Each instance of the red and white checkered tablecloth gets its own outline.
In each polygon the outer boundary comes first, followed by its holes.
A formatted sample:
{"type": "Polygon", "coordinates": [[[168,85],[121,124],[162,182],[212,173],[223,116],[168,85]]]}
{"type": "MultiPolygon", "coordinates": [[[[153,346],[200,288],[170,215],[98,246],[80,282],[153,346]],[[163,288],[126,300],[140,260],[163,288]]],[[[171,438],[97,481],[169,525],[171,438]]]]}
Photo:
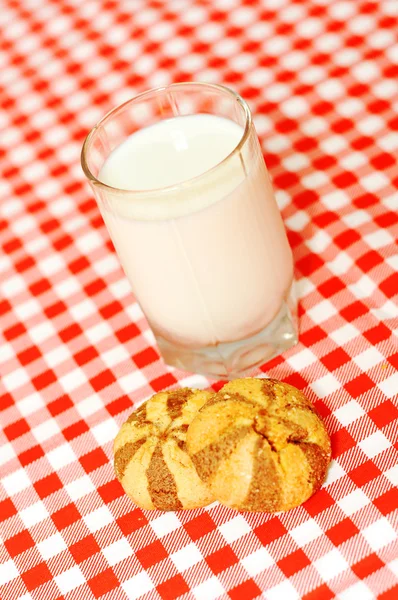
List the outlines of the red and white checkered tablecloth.
{"type": "Polygon", "coordinates": [[[398,236],[398,42],[398,0],[122,0],[0,0],[0,140],[1,146],[0,265],[0,596],[2,600],[144,599],[249,600],[262,596],[268,600],[398,599],[397,487],[398,373],[398,255],[394,245],[398,236]],[[224,83],[240,92],[250,103],[294,253],[300,302],[300,344],[262,367],[264,374],[290,383],[305,391],[323,416],[332,437],[334,460],[324,488],[302,506],[282,515],[238,513],[215,504],[201,510],[172,513],[140,511],[124,494],[112,471],[112,441],[130,410],[154,392],[174,385],[208,386],[207,379],[167,368],[160,359],[153,337],[122,272],[95,203],[81,172],[79,156],[84,135],[106,111],[143,90],[182,79],[224,83]]]}

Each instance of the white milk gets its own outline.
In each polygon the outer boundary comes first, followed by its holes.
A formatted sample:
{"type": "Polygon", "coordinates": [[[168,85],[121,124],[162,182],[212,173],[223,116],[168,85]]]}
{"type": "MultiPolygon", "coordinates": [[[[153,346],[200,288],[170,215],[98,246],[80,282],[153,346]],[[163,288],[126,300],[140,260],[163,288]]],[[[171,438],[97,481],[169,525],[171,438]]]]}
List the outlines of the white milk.
{"type": "Polygon", "coordinates": [[[275,317],[289,292],[293,276],[291,252],[259,146],[252,153],[251,163],[244,168],[240,154],[236,153],[216,169],[212,169],[232,152],[242,137],[243,129],[233,121],[212,115],[201,114],[174,118],[157,123],[132,135],[109,155],[97,178],[111,187],[128,190],[155,190],[129,195],[113,192],[102,213],[130,284],[155,333],[173,343],[193,347],[204,347],[246,338],[260,331],[275,317]],[[185,182],[173,189],[156,193],[156,188],[171,186],[185,182]],[[196,176],[195,182],[186,182],[196,176]]]}

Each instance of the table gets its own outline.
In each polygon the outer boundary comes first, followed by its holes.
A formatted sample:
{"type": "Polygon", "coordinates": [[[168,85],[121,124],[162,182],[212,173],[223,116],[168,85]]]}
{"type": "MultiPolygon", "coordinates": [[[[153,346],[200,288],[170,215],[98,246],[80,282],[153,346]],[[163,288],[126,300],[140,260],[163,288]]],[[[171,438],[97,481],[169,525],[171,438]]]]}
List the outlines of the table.
{"type": "Polygon", "coordinates": [[[268,600],[391,599],[398,598],[397,487],[398,291],[397,216],[398,85],[397,0],[278,0],[156,1],[2,0],[0,15],[1,88],[0,343],[0,597],[4,600],[177,598],[250,600],[261,595],[268,600]],[[154,344],[154,339],[122,272],[98,210],[80,169],[79,154],[85,134],[106,111],[146,89],[182,79],[224,83],[240,92],[250,104],[294,254],[300,304],[300,344],[262,367],[261,374],[284,380],[305,391],[324,419],[332,438],[334,459],[324,488],[302,506],[284,514],[240,514],[214,504],[202,510],[175,513],[143,512],[130,502],[115,479],[112,466],[112,439],[132,408],[156,391],[179,385],[220,388],[220,383],[165,367],[154,344]]]}

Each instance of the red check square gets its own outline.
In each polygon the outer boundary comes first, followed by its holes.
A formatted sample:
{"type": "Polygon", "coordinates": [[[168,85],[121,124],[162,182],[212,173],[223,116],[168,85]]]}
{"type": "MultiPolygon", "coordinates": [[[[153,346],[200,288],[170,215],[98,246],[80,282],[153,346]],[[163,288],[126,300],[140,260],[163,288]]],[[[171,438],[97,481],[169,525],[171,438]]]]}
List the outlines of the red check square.
{"type": "Polygon", "coordinates": [[[62,482],[56,473],[53,473],[41,479],[34,483],[34,487],[37,493],[40,497],[42,499],[48,496],[62,488],[63,486],[62,482]]]}
{"type": "Polygon", "coordinates": [[[185,593],[189,592],[189,588],[187,584],[181,575],[175,575],[174,577],[158,585],[156,589],[163,600],[174,600],[185,593]]]}
{"type": "Polygon", "coordinates": [[[381,323],[380,324],[364,332],[364,337],[373,345],[375,345],[390,338],[391,332],[389,328],[385,324],[381,323]]]}
{"type": "Polygon", "coordinates": [[[302,600],[331,600],[335,598],[335,595],[329,587],[325,583],[303,596],[302,600]]]}
{"type": "Polygon", "coordinates": [[[52,575],[47,565],[43,561],[36,566],[21,574],[24,583],[29,592],[49,581],[52,579],[52,575]]]}
{"type": "Polygon", "coordinates": [[[49,369],[32,379],[32,382],[35,387],[38,391],[42,390],[47,387],[53,383],[57,380],[57,378],[53,370],[49,369]]]}
{"type": "Polygon", "coordinates": [[[90,346],[88,346],[74,355],[74,359],[79,366],[82,366],[88,363],[98,357],[99,355],[97,351],[94,347],[90,346]]]}
{"type": "Polygon", "coordinates": [[[90,379],[90,383],[95,391],[98,392],[112,384],[117,380],[111,370],[108,369],[103,371],[96,376],[90,379]]]}
{"type": "Polygon", "coordinates": [[[7,498],[6,499],[0,502],[0,522],[5,520],[18,513],[11,499],[7,498]]]}
{"type": "Polygon", "coordinates": [[[128,396],[122,396],[106,405],[108,412],[113,416],[114,416],[128,409],[132,411],[133,407],[131,400],[128,396]]]}
{"type": "Polygon", "coordinates": [[[124,491],[121,485],[117,479],[115,479],[97,488],[97,490],[101,497],[103,501],[107,504],[118,498],[123,496],[125,492],[124,491]]]}
{"type": "Polygon", "coordinates": [[[88,584],[96,599],[110,592],[119,586],[119,582],[116,576],[111,568],[106,569],[108,570],[103,571],[94,577],[88,580],[88,584]]]}
{"type": "Polygon", "coordinates": [[[265,546],[286,534],[287,530],[278,517],[272,517],[267,521],[253,530],[263,545],[265,546]]]}
{"type": "Polygon", "coordinates": [[[326,299],[332,296],[345,288],[345,285],[343,281],[337,277],[332,277],[325,282],[319,286],[318,290],[326,299]]]}
{"type": "Polygon", "coordinates": [[[80,520],[81,516],[78,510],[75,505],[71,503],[59,510],[53,513],[51,517],[56,527],[60,531],[80,520]]]}
{"type": "Polygon", "coordinates": [[[118,339],[121,343],[125,343],[131,339],[132,339],[140,335],[140,331],[138,327],[135,323],[130,323],[130,324],[123,328],[115,332],[115,334],[118,339]]]}
{"type": "Polygon", "coordinates": [[[47,406],[47,408],[53,417],[58,415],[73,407],[73,403],[69,396],[64,395],[51,402],[47,406]]]}
{"type": "Polygon", "coordinates": [[[369,411],[368,415],[373,421],[380,429],[385,426],[394,421],[398,420],[398,407],[389,400],[387,400],[369,411]]]}
{"type": "Polygon", "coordinates": [[[32,346],[18,354],[18,358],[22,366],[23,365],[24,366],[33,362],[42,356],[42,355],[39,349],[35,346],[32,346]]]}
{"type": "Polygon", "coordinates": [[[36,445],[21,453],[18,457],[21,464],[24,467],[33,462],[44,456],[44,451],[40,445],[36,445]]]}
{"type": "Polygon", "coordinates": [[[150,382],[152,388],[157,392],[161,391],[176,384],[177,382],[176,378],[170,373],[167,373],[155,379],[150,382]]]}
{"type": "Polygon", "coordinates": [[[321,358],[321,362],[325,365],[328,370],[331,371],[335,370],[339,368],[350,361],[351,357],[341,348],[338,348],[321,358]]]}
{"type": "Polygon", "coordinates": [[[364,579],[373,573],[379,570],[384,567],[384,563],[376,553],[372,553],[356,563],[352,567],[353,572],[359,577],[357,578],[364,579]]]}
{"type": "Polygon", "coordinates": [[[184,527],[190,537],[194,541],[202,537],[217,528],[216,527],[215,523],[207,513],[204,513],[184,524],[184,527]]]}
{"type": "Polygon", "coordinates": [[[69,546],[69,550],[73,557],[75,561],[79,564],[89,558],[95,554],[100,551],[100,547],[95,539],[93,535],[89,535],[81,540],[69,546]]]}
{"type": "Polygon", "coordinates": [[[377,466],[371,460],[367,460],[367,461],[357,467],[348,473],[349,476],[359,488],[363,486],[377,477],[382,473],[377,466]]]}
{"type": "Polygon", "coordinates": [[[238,562],[237,556],[229,546],[224,546],[226,547],[220,549],[206,557],[206,561],[213,573],[217,575],[219,573],[238,562]]]}
{"type": "Polygon", "coordinates": [[[344,385],[344,387],[349,394],[355,399],[364,394],[370,390],[374,387],[374,383],[370,377],[364,373],[344,385]]]}
{"type": "Polygon", "coordinates": [[[398,584],[392,587],[378,596],[378,600],[396,600],[398,593],[398,584]]]}
{"type": "Polygon", "coordinates": [[[356,525],[348,517],[331,528],[327,530],[326,534],[335,546],[339,546],[344,542],[356,535],[359,531],[356,525]]]}
{"type": "Polygon", "coordinates": [[[334,500],[330,495],[325,489],[322,489],[317,492],[311,497],[303,504],[304,507],[312,517],[322,512],[334,504],[334,500]]]}
{"type": "Polygon", "coordinates": [[[398,509],[398,488],[392,488],[374,500],[373,502],[382,514],[386,515],[398,509]]]}
{"type": "Polygon", "coordinates": [[[144,569],[148,569],[159,562],[163,560],[168,556],[167,552],[161,542],[158,540],[141,549],[136,551],[136,555],[138,559],[142,565],[144,569]]]}
{"type": "Polygon", "coordinates": [[[119,527],[124,535],[129,535],[129,534],[146,525],[147,525],[148,521],[141,510],[138,508],[123,516],[116,519],[119,527]]]}
{"type": "Polygon", "coordinates": [[[343,318],[348,322],[351,322],[360,317],[368,313],[368,309],[365,304],[360,301],[355,301],[341,310],[340,313],[343,318]]]}
{"type": "Polygon", "coordinates": [[[335,432],[330,435],[331,440],[333,453],[333,457],[338,457],[356,445],[356,441],[354,439],[347,430],[345,427],[335,432]]]}
{"type": "Polygon", "coordinates": [[[14,400],[11,394],[7,393],[1,396],[0,397],[0,411],[6,410],[8,408],[14,404],[14,400]]]}
{"type": "Polygon", "coordinates": [[[157,353],[154,349],[150,347],[134,355],[133,359],[137,366],[141,369],[158,360],[159,357],[157,353]]]}
{"type": "Polygon", "coordinates": [[[317,255],[312,253],[297,261],[296,264],[297,269],[306,277],[308,277],[314,273],[324,265],[324,261],[317,255]]]}
{"type": "Polygon", "coordinates": [[[286,577],[290,577],[307,566],[311,564],[311,562],[306,554],[300,549],[299,549],[277,562],[278,566],[285,575],[286,577]]]}
{"type": "Polygon", "coordinates": [[[379,287],[386,297],[391,298],[397,294],[398,286],[398,275],[397,273],[393,273],[390,277],[387,278],[381,283],[379,287]]]}
{"type": "Polygon", "coordinates": [[[108,463],[109,461],[107,456],[101,448],[98,448],[84,455],[80,458],[80,462],[87,474],[104,465],[108,463]]]}
{"type": "Polygon", "coordinates": [[[59,332],[59,335],[63,342],[66,343],[72,340],[80,335],[83,331],[81,327],[78,324],[74,323],[70,325],[64,329],[59,332]]]}
{"type": "Polygon", "coordinates": [[[327,336],[326,332],[319,326],[315,326],[310,329],[302,333],[300,338],[302,343],[306,346],[309,347],[326,338],[327,336]]]}
{"type": "Polygon", "coordinates": [[[232,600],[253,600],[256,598],[258,598],[261,593],[261,590],[255,582],[251,579],[250,579],[233,588],[229,591],[229,595],[232,600]]]}
{"type": "Polygon", "coordinates": [[[11,441],[23,435],[29,431],[29,426],[26,420],[23,418],[12,423],[4,428],[4,433],[10,441],[11,441]]]}
{"type": "Polygon", "coordinates": [[[66,428],[62,432],[66,440],[70,441],[90,430],[87,424],[84,420],[80,420],[66,428]]]}
{"type": "Polygon", "coordinates": [[[25,530],[8,539],[3,542],[8,552],[12,558],[22,553],[30,548],[34,546],[35,543],[28,530],[25,530]]]}

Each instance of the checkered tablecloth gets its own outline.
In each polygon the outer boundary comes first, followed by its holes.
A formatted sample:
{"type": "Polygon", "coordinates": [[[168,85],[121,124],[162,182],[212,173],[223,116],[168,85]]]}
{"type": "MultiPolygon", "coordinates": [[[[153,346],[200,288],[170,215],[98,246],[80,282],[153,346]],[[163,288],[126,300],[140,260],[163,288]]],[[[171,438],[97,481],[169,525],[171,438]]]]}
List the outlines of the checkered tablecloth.
{"type": "Polygon", "coordinates": [[[2,600],[144,599],[250,600],[261,596],[269,600],[398,599],[397,487],[398,373],[398,257],[394,244],[398,236],[398,83],[398,0],[224,0],[195,2],[187,0],[0,0],[0,374],[0,596],[2,600]],[[85,134],[106,111],[146,89],[182,79],[224,83],[240,92],[250,104],[294,253],[300,303],[300,344],[263,367],[263,374],[291,383],[306,392],[324,418],[332,439],[334,460],[323,489],[298,509],[276,515],[238,513],[214,504],[202,510],[172,513],[141,511],[130,502],[115,479],[112,466],[112,439],[132,408],[156,391],[180,385],[217,388],[221,384],[165,367],[158,354],[153,337],[122,272],[98,210],[80,169],[79,154],[85,134]]]}

